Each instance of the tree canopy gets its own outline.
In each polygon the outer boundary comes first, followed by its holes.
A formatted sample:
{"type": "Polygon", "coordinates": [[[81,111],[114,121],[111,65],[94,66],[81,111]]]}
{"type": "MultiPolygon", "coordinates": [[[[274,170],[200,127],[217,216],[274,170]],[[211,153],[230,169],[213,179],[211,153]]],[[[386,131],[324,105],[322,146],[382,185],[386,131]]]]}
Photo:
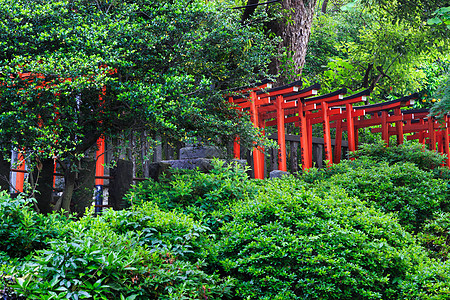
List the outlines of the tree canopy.
{"type": "Polygon", "coordinates": [[[239,134],[243,141],[254,139],[257,134],[246,118],[240,118],[234,110],[230,110],[222,95],[231,88],[247,84],[265,75],[265,69],[272,56],[272,43],[258,27],[239,24],[239,16],[213,2],[180,0],[170,1],[107,1],[69,0],[55,1],[1,0],[0,5],[0,71],[2,84],[0,90],[0,145],[4,151],[25,149],[28,161],[32,163],[34,157],[59,159],[67,168],[75,158],[83,156],[102,134],[112,137],[126,130],[145,130],[152,134],[161,134],[178,140],[194,136],[209,138],[213,137],[224,138],[239,134]]]}
{"type": "Polygon", "coordinates": [[[448,53],[448,31],[441,27],[431,26],[426,22],[431,17],[438,6],[443,5],[445,1],[420,1],[412,3],[401,1],[343,1],[329,6],[326,14],[320,13],[316,17],[305,68],[305,77],[311,80],[315,80],[319,77],[323,87],[328,90],[344,87],[354,91],[368,88],[372,90],[375,97],[380,99],[398,96],[419,91],[426,103],[431,103],[434,98],[433,94],[440,81],[436,79],[444,74],[446,68],[446,57],[448,53]]]}

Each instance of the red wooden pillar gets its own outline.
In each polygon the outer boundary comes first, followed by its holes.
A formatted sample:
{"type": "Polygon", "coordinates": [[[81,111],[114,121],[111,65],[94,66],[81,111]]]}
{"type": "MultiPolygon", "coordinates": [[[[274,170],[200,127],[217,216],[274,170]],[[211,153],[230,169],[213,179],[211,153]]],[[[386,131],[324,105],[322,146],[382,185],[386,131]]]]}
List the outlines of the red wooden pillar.
{"type": "Polygon", "coordinates": [[[237,136],[236,136],[233,143],[233,153],[234,159],[238,159],[242,158],[240,156],[240,138],[237,136]]]}
{"type": "MultiPolygon", "coordinates": [[[[101,136],[97,141],[97,146],[98,148],[96,152],[96,169],[95,176],[98,177],[103,177],[104,175],[105,154],[105,140],[104,136],[101,136]]],[[[95,185],[103,185],[105,179],[101,178],[96,178],[95,181],[95,185]]]]}
{"type": "MultiPolygon", "coordinates": [[[[236,136],[233,143],[233,155],[234,159],[240,159],[240,147],[239,138],[240,137],[236,136]]],[[[233,97],[229,97],[229,101],[232,105],[233,103],[233,97]]]]}
{"type": "Polygon", "coordinates": [[[25,159],[23,153],[19,152],[18,154],[17,161],[17,165],[18,163],[17,169],[21,171],[17,172],[16,173],[16,181],[15,188],[17,191],[17,192],[21,193],[23,192],[25,173],[25,159]]]}
{"type": "Polygon", "coordinates": [[[443,154],[444,153],[443,136],[443,130],[438,130],[436,134],[437,138],[437,150],[438,152],[443,154]]]}
{"type": "MultiPolygon", "coordinates": [[[[261,156],[264,156],[258,148],[253,149],[254,177],[257,179],[263,179],[264,177],[264,167],[261,163],[261,156]]],[[[258,118],[258,114],[256,105],[257,95],[256,97],[256,92],[250,92],[250,101],[251,101],[250,105],[251,115],[254,127],[258,128],[259,121],[258,118]]]]}
{"type": "Polygon", "coordinates": [[[336,132],[335,147],[334,158],[333,162],[337,164],[338,162],[339,164],[341,159],[342,153],[342,120],[337,120],[336,123],[336,132]]]}
{"type": "Polygon", "coordinates": [[[300,100],[299,102],[299,120],[300,138],[301,160],[302,165],[302,169],[305,170],[309,168],[309,163],[311,159],[310,157],[308,139],[307,125],[306,118],[306,113],[304,110],[304,105],[300,100]]]}
{"type": "MultiPolygon", "coordinates": [[[[312,143],[312,128],[311,119],[306,118],[306,122],[307,138],[307,142],[309,159],[307,163],[307,168],[312,168],[313,166],[313,161],[312,163],[313,158],[312,151],[313,144],[312,143]]],[[[307,110],[306,114],[310,113],[307,110]]]]}
{"type": "MultiPolygon", "coordinates": [[[[104,176],[105,154],[105,137],[102,135],[97,141],[96,162],[96,171],[95,176],[98,177],[102,177],[104,176]]],[[[101,91],[101,93],[99,96],[99,105],[101,108],[104,104],[104,100],[102,96],[106,94],[106,87],[104,86],[101,91]]],[[[104,178],[96,178],[95,181],[95,185],[98,186],[103,186],[104,182],[104,178]]],[[[102,122],[101,120],[100,123],[102,122]]]]}
{"type": "MultiPolygon", "coordinates": [[[[264,175],[265,167],[265,159],[264,148],[262,147],[258,147],[259,151],[260,149],[260,153],[259,160],[260,160],[259,165],[261,166],[260,173],[260,178],[265,178],[265,173],[264,175]]],[[[259,128],[260,128],[263,135],[265,136],[265,129],[266,127],[265,122],[264,115],[259,115],[258,120],[259,118],[259,128]]]]}
{"type": "MultiPolygon", "coordinates": [[[[396,121],[395,125],[396,129],[397,141],[397,145],[399,145],[403,144],[404,140],[403,122],[401,121],[396,121]]],[[[401,116],[402,114],[401,110],[400,108],[396,108],[395,110],[394,108],[394,115],[397,116],[401,116]]]]}
{"type": "Polygon", "coordinates": [[[333,161],[332,158],[331,136],[330,131],[330,124],[329,115],[328,104],[324,100],[321,105],[322,106],[323,120],[324,141],[324,143],[325,159],[328,161],[327,166],[331,165],[333,161]]]}
{"type": "Polygon", "coordinates": [[[449,123],[449,119],[448,115],[445,115],[445,128],[443,131],[443,145],[444,151],[443,151],[447,156],[447,158],[445,162],[445,165],[450,168],[450,161],[449,136],[449,130],[448,126],[450,125],[449,123]]]}
{"type": "Polygon", "coordinates": [[[434,127],[434,120],[432,117],[428,117],[428,127],[430,142],[430,150],[436,150],[436,133],[434,127]]]}
{"type": "Polygon", "coordinates": [[[388,147],[389,145],[389,125],[387,121],[388,113],[388,111],[382,111],[382,118],[381,122],[382,130],[382,141],[383,139],[388,147]]]}
{"type": "Polygon", "coordinates": [[[346,104],[346,112],[347,122],[348,142],[348,151],[351,152],[355,151],[356,149],[355,127],[354,120],[352,114],[353,112],[353,108],[351,104],[346,104]]]}
{"type": "MultiPolygon", "coordinates": [[[[424,146],[426,143],[426,142],[424,134],[424,130],[420,130],[419,133],[419,142],[423,144],[424,146]]],[[[424,123],[424,119],[421,118],[419,122],[419,124],[423,125],[424,123]]],[[[411,123],[412,125],[412,122],[411,123]]]]}
{"type": "Polygon", "coordinates": [[[278,169],[283,171],[287,171],[286,155],[285,132],[285,115],[284,110],[282,107],[283,100],[283,96],[279,95],[276,99],[277,122],[278,142],[279,147],[278,156],[278,169]]]}

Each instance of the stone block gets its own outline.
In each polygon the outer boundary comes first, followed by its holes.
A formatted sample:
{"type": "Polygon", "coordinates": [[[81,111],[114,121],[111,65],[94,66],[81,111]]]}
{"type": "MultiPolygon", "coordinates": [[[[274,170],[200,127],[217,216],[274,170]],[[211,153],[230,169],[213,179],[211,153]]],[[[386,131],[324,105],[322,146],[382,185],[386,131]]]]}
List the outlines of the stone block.
{"type": "Polygon", "coordinates": [[[180,160],[188,159],[207,158],[221,158],[223,157],[223,153],[217,147],[211,146],[194,146],[192,147],[185,147],[180,149],[180,154],[179,156],[180,160]]]}
{"type": "Polygon", "coordinates": [[[270,172],[269,177],[272,178],[282,178],[284,176],[289,176],[290,174],[289,172],[278,170],[274,170],[270,172]]]}

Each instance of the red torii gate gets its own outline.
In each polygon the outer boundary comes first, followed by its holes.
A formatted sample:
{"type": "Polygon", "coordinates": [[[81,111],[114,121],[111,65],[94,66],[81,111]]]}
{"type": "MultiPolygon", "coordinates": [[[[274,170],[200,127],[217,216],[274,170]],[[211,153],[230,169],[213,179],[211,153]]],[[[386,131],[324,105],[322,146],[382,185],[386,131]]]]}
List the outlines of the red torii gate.
{"type": "MultiPolygon", "coordinates": [[[[254,126],[262,129],[268,126],[277,126],[278,146],[279,144],[278,164],[280,170],[287,171],[286,161],[285,124],[292,123],[300,127],[300,140],[302,167],[306,169],[312,167],[312,125],[322,123],[324,135],[325,159],[330,163],[339,163],[341,155],[342,133],[345,129],[348,133],[349,152],[356,150],[358,142],[358,128],[381,126],[381,128],[371,128],[372,132],[380,132],[384,141],[389,145],[389,135],[397,135],[397,144],[402,144],[406,133],[417,133],[406,138],[408,139],[418,137],[423,144],[428,137],[431,150],[436,150],[436,140],[438,144],[437,151],[449,155],[449,119],[447,115],[444,116],[445,127],[428,116],[429,112],[422,112],[410,113],[406,110],[401,110],[402,107],[413,105],[419,94],[415,94],[391,101],[369,105],[365,105],[353,107],[355,103],[366,101],[366,97],[370,94],[369,89],[344,98],[347,90],[343,89],[324,95],[313,97],[321,87],[317,84],[300,90],[301,81],[297,81],[288,85],[270,89],[271,85],[267,83],[245,90],[250,93],[240,97],[230,97],[229,101],[238,105],[238,109],[247,110],[250,114],[254,126]],[[330,129],[336,128],[336,144],[333,158],[330,129]],[[420,119],[415,119],[420,113],[420,119]],[[395,123],[395,127],[390,125],[395,123]]],[[[264,156],[260,149],[255,149],[253,155],[255,178],[264,178],[264,156]]],[[[237,138],[234,149],[235,158],[241,157],[237,138]]],[[[445,165],[450,166],[448,158],[445,165]]]]}
{"type": "MultiPolygon", "coordinates": [[[[102,135],[97,141],[98,148],[96,152],[96,170],[95,177],[96,175],[95,184],[96,186],[103,185],[104,167],[105,139],[102,135]]],[[[17,168],[11,170],[16,173],[15,188],[19,193],[23,192],[24,182],[26,170],[24,153],[19,151],[17,159],[18,163],[17,168]]],[[[22,80],[33,78],[45,79],[45,75],[37,73],[28,72],[18,73],[18,77],[22,80]]],[[[101,93],[99,97],[99,106],[105,101],[102,98],[102,94],[105,95],[105,88],[102,88],[101,93]]],[[[45,87],[48,83],[43,81],[41,85],[36,87],[37,89],[45,87]]],[[[109,70],[108,74],[112,75],[116,73],[117,69],[109,70]]],[[[71,81],[73,78],[67,78],[62,81],[71,81]]],[[[56,163],[54,164],[55,172],[56,174],[56,163]]],[[[55,179],[53,179],[53,187],[55,184],[55,179]]],[[[104,68],[103,64],[100,68],[104,68]]]]}

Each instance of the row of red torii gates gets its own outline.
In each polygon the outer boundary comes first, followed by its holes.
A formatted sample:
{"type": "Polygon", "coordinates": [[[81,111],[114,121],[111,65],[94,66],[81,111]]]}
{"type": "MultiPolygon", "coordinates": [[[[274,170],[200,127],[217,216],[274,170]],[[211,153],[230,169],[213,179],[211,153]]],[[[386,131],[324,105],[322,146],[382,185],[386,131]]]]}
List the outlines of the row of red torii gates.
{"type": "MultiPolygon", "coordinates": [[[[389,137],[395,135],[397,139],[397,144],[403,144],[405,136],[407,140],[415,139],[434,150],[447,155],[444,165],[450,168],[449,149],[449,118],[447,114],[442,116],[441,121],[431,116],[428,109],[400,109],[404,107],[412,106],[418,97],[417,93],[394,100],[375,104],[355,106],[354,105],[365,101],[371,91],[367,90],[345,97],[346,89],[341,89],[331,93],[318,96],[319,84],[315,84],[306,88],[301,88],[301,80],[284,86],[273,88],[271,82],[264,82],[255,87],[239,91],[239,96],[228,96],[229,102],[234,103],[236,108],[248,113],[254,126],[263,130],[269,126],[276,126],[278,134],[278,168],[283,171],[287,171],[285,133],[285,124],[292,123],[299,127],[300,136],[301,164],[304,170],[312,167],[312,125],[317,124],[322,124],[323,128],[325,160],[330,164],[339,162],[341,157],[342,133],[346,130],[348,138],[348,151],[357,151],[359,128],[374,127],[370,130],[375,133],[381,133],[382,138],[389,147],[389,137]],[[335,128],[336,133],[334,154],[332,150],[331,135],[331,128],[335,128]]],[[[256,147],[253,151],[253,161],[255,178],[264,179],[264,168],[265,158],[262,149],[256,147]]],[[[235,159],[240,159],[240,152],[239,137],[234,142],[234,155],[235,159]]]]}

